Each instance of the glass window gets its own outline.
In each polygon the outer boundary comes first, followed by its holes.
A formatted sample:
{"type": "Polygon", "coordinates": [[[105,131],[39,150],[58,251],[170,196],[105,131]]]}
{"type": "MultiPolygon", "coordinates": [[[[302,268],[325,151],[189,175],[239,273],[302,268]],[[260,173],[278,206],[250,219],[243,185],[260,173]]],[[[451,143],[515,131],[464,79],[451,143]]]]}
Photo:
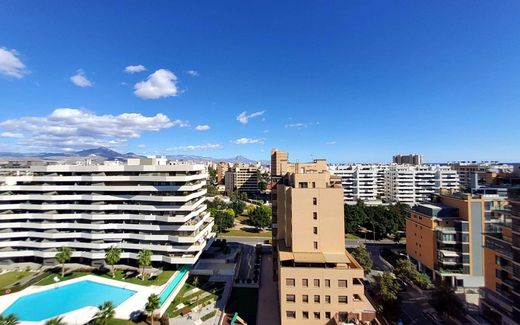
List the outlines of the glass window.
{"type": "Polygon", "coordinates": [[[287,286],[291,286],[294,287],[295,285],[295,279],[293,278],[287,278],[286,280],[286,284],[287,286]]]}
{"type": "Polygon", "coordinates": [[[308,303],[308,295],[303,295],[302,298],[302,302],[304,303],[308,303]]]}
{"type": "Polygon", "coordinates": [[[308,287],[308,279],[302,279],[302,286],[304,287],[308,287]]]}
{"type": "Polygon", "coordinates": [[[325,287],[330,287],[330,279],[325,279],[325,287]]]}
{"type": "Polygon", "coordinates": [[[317,205],[317,198],[313,198],[313,205],[317,205]]]}
{"type": "Polygon", "coordinates": [[[314,319],[320,319],[320,312],[315,312],[313,313],[314,315],[314,319]]]}
{"type": "Polygon", "coordinates": [[[295,295],[291,294],[287,294],[286,297],[286,301],[289,302],[295,302],[295,295]]]}
{"type": "Polygon", "coordinates": [[[314,303],[320,303],[320,296],[318,295],[314,295],[314,303]]]}
{"type": "Polygon", "coordinates": [[[338,296],[338,303],[343,304],[347,304],[348,300],[347,296],[338,296]]]}
{"type": "Polygon", "coordinates": [[[313,232],[314,234],[318,234],[318,228],[317,227],[313,227],[313,232]]]}
{"type": "Polygon", "coordinates": [[[329,312],[325,312],[325,317],[326,319],[330,319],[331,317],[331,313],[329,312]]]}
{"type": "Polygon", "coordinates": [[[302,314],[303,319],[307,319],[309,318],[309,314],[308,311],[303,311],[302,314]]]}
{"type": "Polygon", "coordinates": [[[314,279],[314,287],[320,287],[320,280],[318,279],[314,279]]]}
{"type": "Polygon", "coordinates": [[[286,311],[286,317],[289,318],[293,319],[296,318],[296,312],[294,311],[286,311]]]}
{"type": "Polygon", "coordinates": [[[341,288],[346,288],[347,286],[347,280],[338,280],[338,287],[341,288]]]}
{"type": "Polygon", "coordinates": [[[331,302],[331,296],[329,295],[325,295],[325,303],[330,304],[331,302]]]}

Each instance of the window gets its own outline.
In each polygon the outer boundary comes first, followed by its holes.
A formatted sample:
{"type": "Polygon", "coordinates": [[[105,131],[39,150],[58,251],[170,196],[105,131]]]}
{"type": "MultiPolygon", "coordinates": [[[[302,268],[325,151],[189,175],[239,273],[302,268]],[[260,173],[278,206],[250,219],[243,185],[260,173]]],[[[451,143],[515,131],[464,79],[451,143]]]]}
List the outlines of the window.
{"type": "Polygon", "coordinates": [[[325,312],[325,317],[326,319],[330,319],[331,317],[331,313],[329,312],[325,312]]]}
{"type": "Polygon", "coordinates": [[[313,205],[317,205],[317,198],[313,198],[313,205]]]}
{"type": "Polygon", "coordinates": [[[312,188],[315,188],[316,187],[316,183],[314,182],[312,182],[312,188]]]}
{"type": "Polygon", "coordinates": [[[302,302],[304,303],[308,303],[308,295],[303,295],[302,298],[302,302]]]}
{"type": "Polygon", "coordinates": [[[355,294],[353,296],[353,301],[358,302],[362,301],[361,297],[359,296],[361,295],[355,294]]]}
{"type": "Polygon", "coordinates": [[[309,317],[309,313],[307,311],[303,311],[302,314],[303,319],[308,319],[309,317]]]}
{"type": "Polygon", "coordinates": [[[314,303],[320,303],[320,296],[318,295],[314,295],[314,303]]]}
{"type": "Polygon", "coordinates": [[[318,247],[318,242],[314,241],[314,249],[316,249],[317,251],[318,247]]]}
{"type": "Polygon", "coordinates": [[[320,287],[320,280],[318,279],[314,279],[314,287],[320,287]]]}
{"type": "Polygon", "coordinates": [[[308,287],[308,279],[302,279],[302,286],[304,287],[308,287]]]}
{"type": "Polygon", "coordinates": [[[300,182],[299,185],[300,188],[308,188],[308,183],[306,182],[300,182]]]}
{"type": "Polygon", "coordinates": [[[347,286],[347,280],[338,280],[338,287],[341,288],[346,288],[347,286]]]}
{"type": "Polygon", "coordinates": [[[295,301],[295,295],[291,294],[287,294],[286,296],[286,300],[287,302],[291,302],[294,303],[295,301]]]}
{"type": "Polygon", "coordinates": [[[331,296],[329,295],[325,295],[325,303],[330,304],[331,302],[331,296]]]}
{"type": "Polygon", "coordinates": [[[343,304],[347,304],[348,299],[347,296],[338,296],[338,303],[343,304]]]}
{"type": "Polygon", "coordinates": [[[286,280],[286,284],[287,286],[291,286],[294,287],[295,285],[295,279],[293,278],[287,278],[286,280]]]}
{"type": "Polygon", "coordinates": [[[296,317],[296,312],[294,311],[286,311],[286,317],[288,318],[295,319],[296,317]]]}
{"type": "Polygon", "coordinates": [[[325,279],[325,287],[330,287],[330,279],[325,279]]]}
{"type": "Polygon", "coordinates": [[[320,312],[315,312],[313,313],[314,315],[314,319],[320,319],[320,312]]]}
{"type": "Polygon", "coordinates": [[[317,220],[318,216],[317,212],[313,212],[313,219],[316,220],[317,220]]]}
{"type": "Polygon", "coordinates": [[[314,234],[318,234],[318,228],[317,227],[313,227],[313,232],[314,234]]]}

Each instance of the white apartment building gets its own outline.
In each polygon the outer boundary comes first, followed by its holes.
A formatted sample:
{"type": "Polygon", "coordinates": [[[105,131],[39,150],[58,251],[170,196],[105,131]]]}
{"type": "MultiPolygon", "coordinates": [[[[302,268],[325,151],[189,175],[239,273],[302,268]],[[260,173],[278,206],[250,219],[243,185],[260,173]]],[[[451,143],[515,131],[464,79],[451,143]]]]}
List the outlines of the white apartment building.
{"type": "Polygon", "coordinates": [[[459,181],[457,173],[448,167],[440,166],[419,165],[355,164],[339,164],[328,166],[332,174],[341,177],[344,191],[344,201],[348,204],[355,204],[358,200],[362,200],[367,204],[380,204],[386,202],[399,202],[411,204],[428,199],[430,194],[436,193],[441,189],[456,190],[459,186],[459,181]]]}
{"type": "Polygon", "coordinates": [[[388,167],[388,165],[376,164],[336,164],[332,165],[329,165],[329,171],[336,176],[341,177],[344,195],[344,201],[348,204],[353,204],[360,200],[361,200],[368,204],[375,204],[382,203],[382,201],[385,197],[385,179],[384,175],[385,171],[388,167]]]}
{"type": "Polygon", "coordinates": [[[495,161],[478,162],[474,161],[462,161],[458,162],[454,162],[448,163],[450,167],[458,173],[460,178],[460,184],[465,187],[469,188],[471,184],[472,175],[484,173],[490,171],[490,172],[505,173],[509,173],[513,172],[513,166],[499,163],[495,161]]]}
{"type": "Polygon", "coordinates": [[[412,205],[418,202],[430,200],[431,194],[438,193],[441,189],[452,190],[459,190],[459,177],[457,172],[446,166],[432,165],[423,165],[419,166],[413,165],[390,165],[385,172],[385,195],[388,202],[399,202],[412,205]]]}
{"type": "Polygon", "coordinates": [[[55,265],[54,258],[58,248],[65,246],[74,249],[72,263],[104,265],[105,250],[114,245],[122,249],[121,264],[136,265],[138,252],[144,249],[151,250],[153,264],[194,264],[206,246],[214,237],[212,231],[213,221],[206,207],[205,186],[207,176],[203,165],[189,164],[170,164],[165,159],[148,158],[144,159],[129,159],[128,164],[30,166],[24,175],[0,175],[0,263],[33,262],[49,265],[55,265]]]}

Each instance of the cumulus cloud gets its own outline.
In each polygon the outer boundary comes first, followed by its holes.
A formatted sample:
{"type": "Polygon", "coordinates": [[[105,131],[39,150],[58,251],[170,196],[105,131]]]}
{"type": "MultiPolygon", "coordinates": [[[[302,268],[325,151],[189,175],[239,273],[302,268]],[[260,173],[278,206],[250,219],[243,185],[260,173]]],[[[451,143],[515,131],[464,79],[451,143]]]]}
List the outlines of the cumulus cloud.
{"type": "Polygon", "coordinates": [[[189,70],[185,72],[191,76],[196,77],[200,76],[199,75],[198,71],[194,70],[189,70]]]}
{"type": "Polygon", "coordinates": [[[24,63],[20,60],[18,52],[14,49],[10,50],[4,47],[0,48],[0,74],[19,79],[23,77],[29,73],[24,63]]]}
{"type": "Polygon", "coordinates": [[[200,131],[205,131],[210,129],[210,126],[205,124],[203,125],[197,125],[195,128],[195,130],[200,131]]]}
{"type": "Polygon", "coordinates": [[[165,151],[200,151],[211,150],[222,149],[222,146],[219,144],[206,144],[204,145],[195,145],[179,146],[165,149],[167,150],[165,151]]]}
{"type": "Polygon", "coordinates": [[[23,134],[19,133],[9,132],[2,132],[1,134],[0,132],[0,137],[11,138],[19,138],[23,137],[23,134]]]}
{"type": "Polygon", "coordinates": [[[132,65],[125,67],[125,70],[123,70],[127,73],[133,74],[134,73],[142,72],[148,70],[142,65],[132,65]]]}
{"type": "Polygon", "coordinates": [[[301,123],[300,121],[299,123],[295,123],[285,124],[285,128],[299,128],[297,129],[305,128],[317,125],[319,125],[319,122],[301,123]]]}
{"type": "Polygon", "coordinates": [[[177,78],[175,74],[170,71],[166,69],[160,69],[149,75],[145,81],[142,81],[135,84],[134,89],[135,89],[134,94],[139,97],[145,99],[157,99],[159,98],[176,96],[178,93],[177,82],[177,78]]]}
{"type": "Polygon", "coordinates": [[[235,140],[232,140],[231,142],[238,145],[249,144],[262,144],[264,143],[263,139],[258,139],[242,137],[235,140]]]}
{"type": "Polygon", "coordinates": [[[76,150],[99,146],[116,147],[126,144],[128,139],[139,138],[143,132],[157,131],[176,126],[181,127],[187,123],[181,120],[171,120],[165,115],[160,113],[153,116],[145,116],[139,113],[123,113],[119,115],[100,115],[83,109],[65,108],[58,108],[49,115],[45,116],[29,116],[0,122],[0,129],[4,134],[15,135],[17,145],[25,150],[40,151],[55,150],[59,151],[68,150],[76,150]]]}
{"type": "Polygon", "coordinates": [[[82,69],[78,69],[76,74],[70,77],[71,82],[75,84],[75,85],[83,88],[88,87],[92,87],[93,83],[89,80],[87,78],[84,71],[82,69]]]}
{"type": "Polygon", "coordinates": [[[245,111],[236,116],[236,120],[243,124],[247,124],[249,121],[249,119],[255,118],[261,116],[266,112],[264,111],[260,111],[249,114],[245,111]]]}

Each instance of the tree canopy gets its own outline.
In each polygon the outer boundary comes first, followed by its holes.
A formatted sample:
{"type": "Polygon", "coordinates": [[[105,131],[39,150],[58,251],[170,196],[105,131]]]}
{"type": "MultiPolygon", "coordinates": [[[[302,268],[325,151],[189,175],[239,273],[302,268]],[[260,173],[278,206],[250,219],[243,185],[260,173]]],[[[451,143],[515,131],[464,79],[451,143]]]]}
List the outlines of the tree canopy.
{"type": "Polygon", "coordinates": [[[364,227],[371,231],[375,232],[375,238],[380,239],[385,237],[390,234],[394,235],[399,231],[404,229],[405,225],[406,209],[406,205],[398,203],[392,205],[384,206],[380,205],[376,206],[367,206],[362,201],[358,201],[356,205],[345,205],[344,213],[345,215],[345,232],[353,234],[359,231],[361,227],[364,227]]]}
{"type": "Polygon", "coordinates": [[[272,220],[272,210],[268,206],[262,205],[254,208],[251,212],[249,218],[251,225],[252,225],[258,229],[266,228],[267,227],[271,226],[272,220]]]}
{"type": "Polygon", "coordinates": [[[360,246],[356,247],[352,253],[352,255],[364,269],[364,274],[366,275],[370,273],[372,269],[373,262],[370,255],[365,246],[366,245],[358,245],[360,246]]]}

